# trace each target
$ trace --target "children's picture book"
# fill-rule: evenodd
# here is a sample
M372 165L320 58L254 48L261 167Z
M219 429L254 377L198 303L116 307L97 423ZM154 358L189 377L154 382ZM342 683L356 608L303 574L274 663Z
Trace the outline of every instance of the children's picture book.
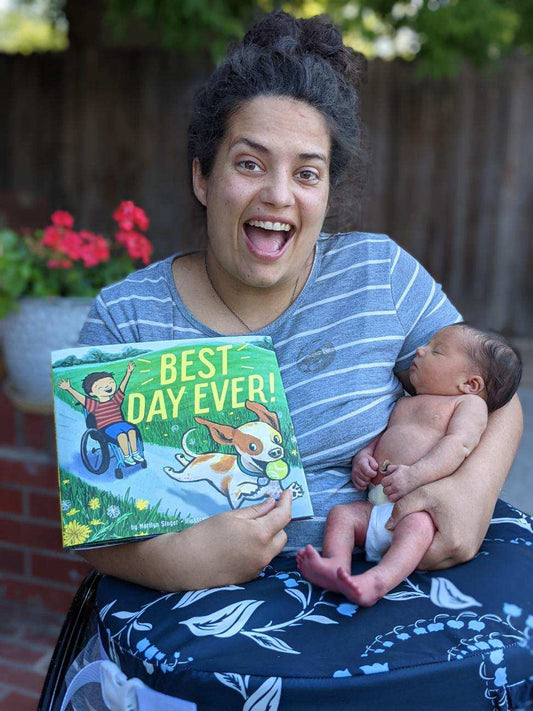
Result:
M52 370L63 544L65 548L87 548L164 533L177 532L214 514L256 504L289 488L293 495L292 513L295 519L312 517L313 511L274 348L270 337L248 336L83 347L52 352Z

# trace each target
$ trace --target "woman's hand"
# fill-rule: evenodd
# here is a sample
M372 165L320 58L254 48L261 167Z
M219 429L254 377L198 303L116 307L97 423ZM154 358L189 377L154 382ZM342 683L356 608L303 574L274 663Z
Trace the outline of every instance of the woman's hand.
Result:
M419 565L419 569L441 569L470 560L477 553L490 523L495 504L513 460L522 432L522 415L519 399L515 396L506 406L490 415L488 425L477 447L453 475L420 487L402 498L395 505L391 518L392 528L409 513L424 510L431 515L437 529L433 542Z
M213 516L179 533L166 534L147 540L92 550L82 551L83 556L100 571L145 586L165 591L191 590L243 583L256 577L261 571L283 548L287 539L284 529L291 519L292 492L285 490L276 503L273 499L251 506Z
M198 551L195 557L196 562L187 579L186 589L194 589L243 583L256 578L264 567L282 550L287 540L284 528L291 520L292 493L286 489L281 495L277 503L272 498L259 504L220 514L207 519L179 534L183 539L179 543L180 547L193 545Z

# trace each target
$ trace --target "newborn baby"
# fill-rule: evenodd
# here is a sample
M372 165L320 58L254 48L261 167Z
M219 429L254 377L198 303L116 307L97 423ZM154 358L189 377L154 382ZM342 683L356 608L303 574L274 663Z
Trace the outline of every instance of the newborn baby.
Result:
M327 516L322 556L309 544L297 554L298 568L307 579L320 586L341 593L359 605L371 606L395 587L417 567L431 543L436 530L430 515L423 511L410 514L399 521L392 534L385 528L395 502L418 487L452 474L477 445L487 425L488 414L506 404L516 392L522 372L521 360L515 349L500 335L481 331L462 323L440 329L426 346L417 349L409 374L417 397L402 397L397 401L386 430L353 457L352 480L356 489L364 489L370 484L369 501L335 506ZM361 575L351 576L351 559L354 546L365 547L367 560L379 563Z

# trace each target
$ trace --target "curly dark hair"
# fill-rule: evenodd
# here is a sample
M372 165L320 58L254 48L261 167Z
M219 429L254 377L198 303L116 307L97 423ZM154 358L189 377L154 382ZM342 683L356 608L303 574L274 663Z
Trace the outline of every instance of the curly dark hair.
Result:
M463 329L473 337L466 339L467 354L473 366L478 368L485 384L487 406L489 413L502 407L513 397L519 386L522 374L522 360L519 352L505 337L498 333L479 329L467 322L461 322L455 326Z
M242 43L230 47L225 60L214 71L204 86L196 93L188 134L188 157L190 167L194 158L199 158L202 174L207 178L211 173L219 146L225 135L229 119L245 102L259 96L275 96L286 97L305 102L320 112L326 120L331 136L330 182L333 188L339 184L348 166L359 158L362 162L365 153L358 92L367 66L363 56L343 44L341 35L326 15L305 19L298 19L281 11L274 11L261 19L244 36Z

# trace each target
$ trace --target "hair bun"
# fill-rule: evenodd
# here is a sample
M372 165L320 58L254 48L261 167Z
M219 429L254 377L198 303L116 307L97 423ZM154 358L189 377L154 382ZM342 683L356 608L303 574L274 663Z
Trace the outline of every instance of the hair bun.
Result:
M251 45L290 54L313 55L323 58L339 74L355 87L359 87L366 68L366 61L363 56L343 44L342 35L327 15L319 15L306 19L298 19L278 9L267 15L257 22L245 35L243 41L244 46Z

